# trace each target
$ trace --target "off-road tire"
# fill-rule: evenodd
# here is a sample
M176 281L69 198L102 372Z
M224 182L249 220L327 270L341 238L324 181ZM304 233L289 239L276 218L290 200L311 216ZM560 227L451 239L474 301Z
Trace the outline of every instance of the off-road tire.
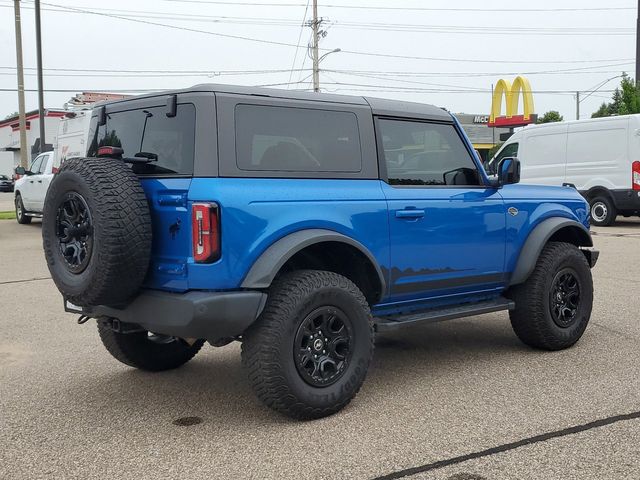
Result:
M95 305L118 305L125 302L137 292L145 277L150 262L152 234L149 206L140 182L129 166L120 160L108 158L68 159L52 181L45 200L42 231L45 256L53 279L62 295L76 305L86 306ZM63 255L58 236L58 222L59 208L69 196L78 194L83 198L91 215L91 225L92 244L86 267L80 272L72 270Z
M15 204L16 219L19 224L31 224L32 217L26 215L23 202L22 201L21 196L18 192L15 196L14 204Z
M523 343L535 348L547 350L558 350L567 348L573 345L580 339L588 324L592 310L593 294L593 285L590 267L584 255L575 245L562 242L549 242L543 249L531 274L525 283L516 286L507 293L515 302L515 309L510 311L510 319L514 332ZM552 317L550 294L554 280L559 273L566 269L575 272L575 277L579 284L580 296L574 322L568 326L560 327Z
M347 405L359 390L364 380L372 357L374 346L373 324L369 307L362 292L347 278L332 272L313 270L299 270L287 274L276 280L270 289L267 303L260 317L248 330L243 337L242 352L242 362L247 371L251 385L262 402L280 413L296 419L316 419L336 413ZM298 370L293 352L296 334L304 318L315 310L325 306L341 309L349 319L353 334L350 340L353 353L342 374L334 383L324 386L315 386L306 382Z
M617 210L611 199L605 196L601 196L592 199L589 203L590 207L590 224L597 226L610 226L615 222L617 214ZM606 209L606 214L594 215L597 212L602 212Z
M170 337L166 337L167 343L151 340L147 331L128 333L115 332L108 321L98 320L98 329L101 341L111 355L122 363L135 368L148 371L163 371L178 368L194 357L204 344L204 340L198 340L191 345L180 339Z

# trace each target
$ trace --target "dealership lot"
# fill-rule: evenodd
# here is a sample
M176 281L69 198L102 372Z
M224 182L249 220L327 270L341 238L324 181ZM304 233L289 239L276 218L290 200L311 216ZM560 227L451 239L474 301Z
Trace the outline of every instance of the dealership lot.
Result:
M206 347L194 360L179 370L155 374L137 371L117 363L102 347L93 321L78 327L73 316L63 312L61 298L50 278L41 252L40 222L22 226L11 220L0 221L0 403L0 478L374 478L382 476L435 479L586 478L640 478L640 419L620 416L640 411L640 324L639 320L640 220L622 218L615 227L596 229L595 241L602 254L594 271L596 295L591 324L581 342L569 350L551 353L534 351L520 344L512 332L506 314L501 313L414 328L378 337L374 362L362 391L344 411L326 419L301 423L280 416L257 403L241 368L238 343L217 349ZM188 426L175 425L188 416L202 422ZM535 441L528 446L517 443L530 437ZM0 211L13 209L9 193L9 208L0 203Z

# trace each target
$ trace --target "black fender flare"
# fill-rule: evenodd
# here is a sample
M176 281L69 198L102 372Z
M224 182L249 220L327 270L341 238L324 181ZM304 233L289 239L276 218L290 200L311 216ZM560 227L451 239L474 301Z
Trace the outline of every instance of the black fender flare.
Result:
M384 275L376 259L366 247L352 238L334 231L323 229L306 229L289 234L276 241L263 252L253 264L242 283L240 288L253 289L264 289L269 287L277 274L285 263L298 252L311 245L323 242L340 242L354 247L367 257L376 270L381 286L381 295L386 291L386 283Z
M589 230L583 225L577 221L561 217L552 217L543 221L534 228L527 238L520 252L516 266L510 278L509 286L516 285L522 283L527 279L534 269L540 254L544 246L555 233L564 228L568 227L579 228L579 247L593 247L593 242Z

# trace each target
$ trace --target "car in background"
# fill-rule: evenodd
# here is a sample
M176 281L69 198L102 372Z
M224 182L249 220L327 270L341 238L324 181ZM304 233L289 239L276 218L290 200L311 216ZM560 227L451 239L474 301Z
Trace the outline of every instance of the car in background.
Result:
M5 175L0 175L0 192L13 192L14 188L14 184L13 180L9 177Z
M521 183L562 186L567 185L575 187L589 203L591 223L598 226L607 226L613 223L617 215L630 216L640 216L640 114L570 121L528 126L518 131L509 139L489 162L488 171L493 174L501 160L510 157L517 157L522 164Z
M53 176L57 169L54 165L54 152L46 152L37 156L33 161L28 171L22 167L16 167L16 173L22 176L14 184L16 220L21 224L26 224L30 223L33 217L41 217L43 212L45 197Z

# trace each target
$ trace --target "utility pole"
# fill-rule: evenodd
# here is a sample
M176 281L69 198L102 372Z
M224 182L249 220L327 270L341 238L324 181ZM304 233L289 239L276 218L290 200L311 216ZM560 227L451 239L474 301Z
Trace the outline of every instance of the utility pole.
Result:
M313 88L314 92L320 92L319 79L319 59L318 54L319 32L318 11L317 4L317 0L313 0L312 41L313 79Z
M43 83L42 56L41 28L40 13L40 0L35 0L35 13L36 35L37 59L37 69L38 91L39 113L40 148L39 149L39 153L43 153L45 148L45 117L44 106Z
M26 126L24 87L23 59L22 48L21 21L19 0L14 0L15 33L16 41L17 78L18 101L19 119L20 154L20 165L26 169L29 167L28 162L27 149Z
M580 91L576 91L576 120L579 120L580 118Z

